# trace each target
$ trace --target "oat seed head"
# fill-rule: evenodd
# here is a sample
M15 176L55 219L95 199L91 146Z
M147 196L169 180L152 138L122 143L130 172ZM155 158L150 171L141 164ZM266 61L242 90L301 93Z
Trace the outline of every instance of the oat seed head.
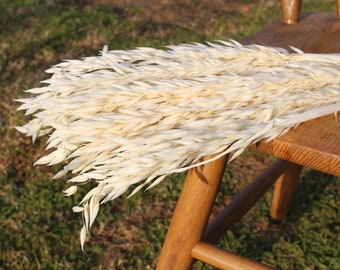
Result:
M132 194L145 187L152 187L170 174L187 170L200 164L199 159L204 156L220 153L215 159L222 155L233 152L235 158L248 146L263 139L273 139L304 121L339 111L340 107L340 54L308 54L296 49L292 54L283 49L254 45L243 46L235 41L219 41L215 43L200 44L196 43L169 46L164 50L149 48L137 48L133 50L120 50L108 51L106 46L101 55L77 60L67 60L47 70L51 78L43 82L45 86L27 90L33 97L17 100L23 104L18 108L35 117L17 130L34 139L39 136L48 136L47 149L55 149L52 153L40 158L35 164L52 165L65 162L63 168L54 178L73 175L66 181L72 185L64 191L68 197L77 192L77 185L87 185L91 182L96 184L73 210L82 213L84 225L81 231L81 244L83 249L86 236L98 213L100 204L113 200L123 194L132 185L138 184Z

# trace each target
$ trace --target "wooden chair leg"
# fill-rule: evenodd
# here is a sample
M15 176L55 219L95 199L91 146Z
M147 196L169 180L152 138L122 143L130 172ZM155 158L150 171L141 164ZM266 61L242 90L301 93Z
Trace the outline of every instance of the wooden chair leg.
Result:
M208 163L202 166L189 170L169 228L162 250L157 267L158 270L179 270L190 269L193 261L191 253L193 248L200 240L208 221L225 168L227 157L225 156L215 161ZM209 157L204 158L208 159Z
M280 177L276 182L272 204L271 213L272 218L279 220L283 220L285 218L291 203L294 194L297 187L299 178L303 167L299 165L291 162L288 168Z

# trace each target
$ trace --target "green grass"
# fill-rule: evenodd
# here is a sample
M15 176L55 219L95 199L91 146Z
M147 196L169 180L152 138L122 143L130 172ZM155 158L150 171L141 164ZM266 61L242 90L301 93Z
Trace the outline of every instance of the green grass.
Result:
M241 38L249 35L260 29L267 21L280 15L280 1L235 1L236 6L208 7L201 1L191 1L191 5L182 1L161 11L158 5L153 6L154 10L146 8L141 0L130 6L106 4L110 1L31 1L5 0L0 3L0 86L0 269L154 269L178 197L183 183L184 174L173 175L158 186L146 192L141 192L128 200L124 197L103 206L91 232L91 238L86 244L84 254L80 248L78 234L82 224L80 216L72 212L71 208L80 201L80 194L70 198L63 197L64 182L50 179L57 168L33 167L33 162L43 155L44 140L39 140L34 144L14 130L14 126L25 123L28 119L16 111L18 104L13 100L26 95L22 90L38 86L40 81L48 77L43 71L64 59L79 58L97 54L106 43L110 49L129 49L138 46L162 47L169 44L220 39ZM339 250L339 189L340 179L310 170L305 170L289 215L283 224L276 223L269 218L271 191L230 231L219 242L220 246L261 262L273 265L281 269L340 269ZM258 174L262 167L273 159L249 151L232 164L227 171L217 200L218 204L217 211ZM304 1L304 11L323 11L336 10L334 1L321 1ZM194 269L213 269L199 262L194 265ZM161 12L165 16L156 16Z

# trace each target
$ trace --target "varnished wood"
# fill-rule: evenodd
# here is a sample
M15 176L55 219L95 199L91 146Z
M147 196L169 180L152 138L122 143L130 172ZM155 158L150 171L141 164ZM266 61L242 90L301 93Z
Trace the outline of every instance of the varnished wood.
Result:
M200 240L208 221L218 188L224 172L227 157L225 156L217 160L196 168L189 170L179 199L165 240L157 267L158 270L190 269L192 262L191 251L195 244Z
M275 185L275 189L273 198L272 203L271 213L271 217L278 220L282 220L285 218L289 208L295 191L297 187L300 175L303 167L294 163L290 163L290 164L283 174L280 176Z
M267 46L282 47L287 49L291 46L298 48L307 53L331 53L340 52L340 19L335 13L329 12L315 12L311 13L302 13L300 17L299 23L292 25L288 25L283 23L281 18L278 18L269 23L258 32L251 36L240 41L243 44L258 44Z
M283 18L283 22L287 24L296 24L299 20L299 18L301 10L301 4L302 0L282 0L282 6Z
M337 16L339 16L340 18L340 0L337 0Z
M201 240L211 243L215 243L220 237L246 214L251 208L263 195L274 183L285 170L289 169L290 163L286 161L282 160L278 160L272 165L262 174L254 181L244 189L241 193L236 196L230 204L226 206L224 210L208 225L206 230Z
M192 255L194 258L207 263L216 267L220 269L227 270L268 270L273 268L253 261L241 256L232 253L218 248L203 242L198 242L194 247L192 251Z
M340 126L333 114L303 123L295 129L293 129L286 134L270 142L263 141L252 147L254 148L271 155L305 166L337 176L340 176ZM340 115L338 114L338 119Z
M252 147L269 154L308 167L324 172L338 176L340 175L340 126L333 114L303 123L286 134L270 142L263 141ZM245 44L250 44L254 43L263 45L287 48L294 46L306 52L323 53L329 53L340 52L340 18L332 13L308 13L302 15L298 24L294 25L285 25L278 19L270 23L259 32L251 37L245 39L240 42Z

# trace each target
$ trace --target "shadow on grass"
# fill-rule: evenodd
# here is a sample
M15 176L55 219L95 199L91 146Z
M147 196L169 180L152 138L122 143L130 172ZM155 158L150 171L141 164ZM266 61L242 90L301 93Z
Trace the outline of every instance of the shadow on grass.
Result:
M225 234L219 242L220 246L228 250L265 264L270 265L279 269L306 269L305 266L310 266L310 269L336 269L340 262L337 245L338 241L339 222L339 218L337 214L339 207L338 199L339 195L339 182L340 178L326 174L313 170L306 170L302 176L287 217L284 222L278 222L273 220L269 217L270 201L270 195L260 200L256 205L239 223L235 224L233 228Z
M304 215L304 213L313 211L314 208L320 206L320 203L324 203L325 199L334 192L329 192L332 187L339 183L339 178L334 176L317 171L313 170L308 170L303 174L296 192L293 199L290 211L287 217L287 221L296 221L299 217Z

